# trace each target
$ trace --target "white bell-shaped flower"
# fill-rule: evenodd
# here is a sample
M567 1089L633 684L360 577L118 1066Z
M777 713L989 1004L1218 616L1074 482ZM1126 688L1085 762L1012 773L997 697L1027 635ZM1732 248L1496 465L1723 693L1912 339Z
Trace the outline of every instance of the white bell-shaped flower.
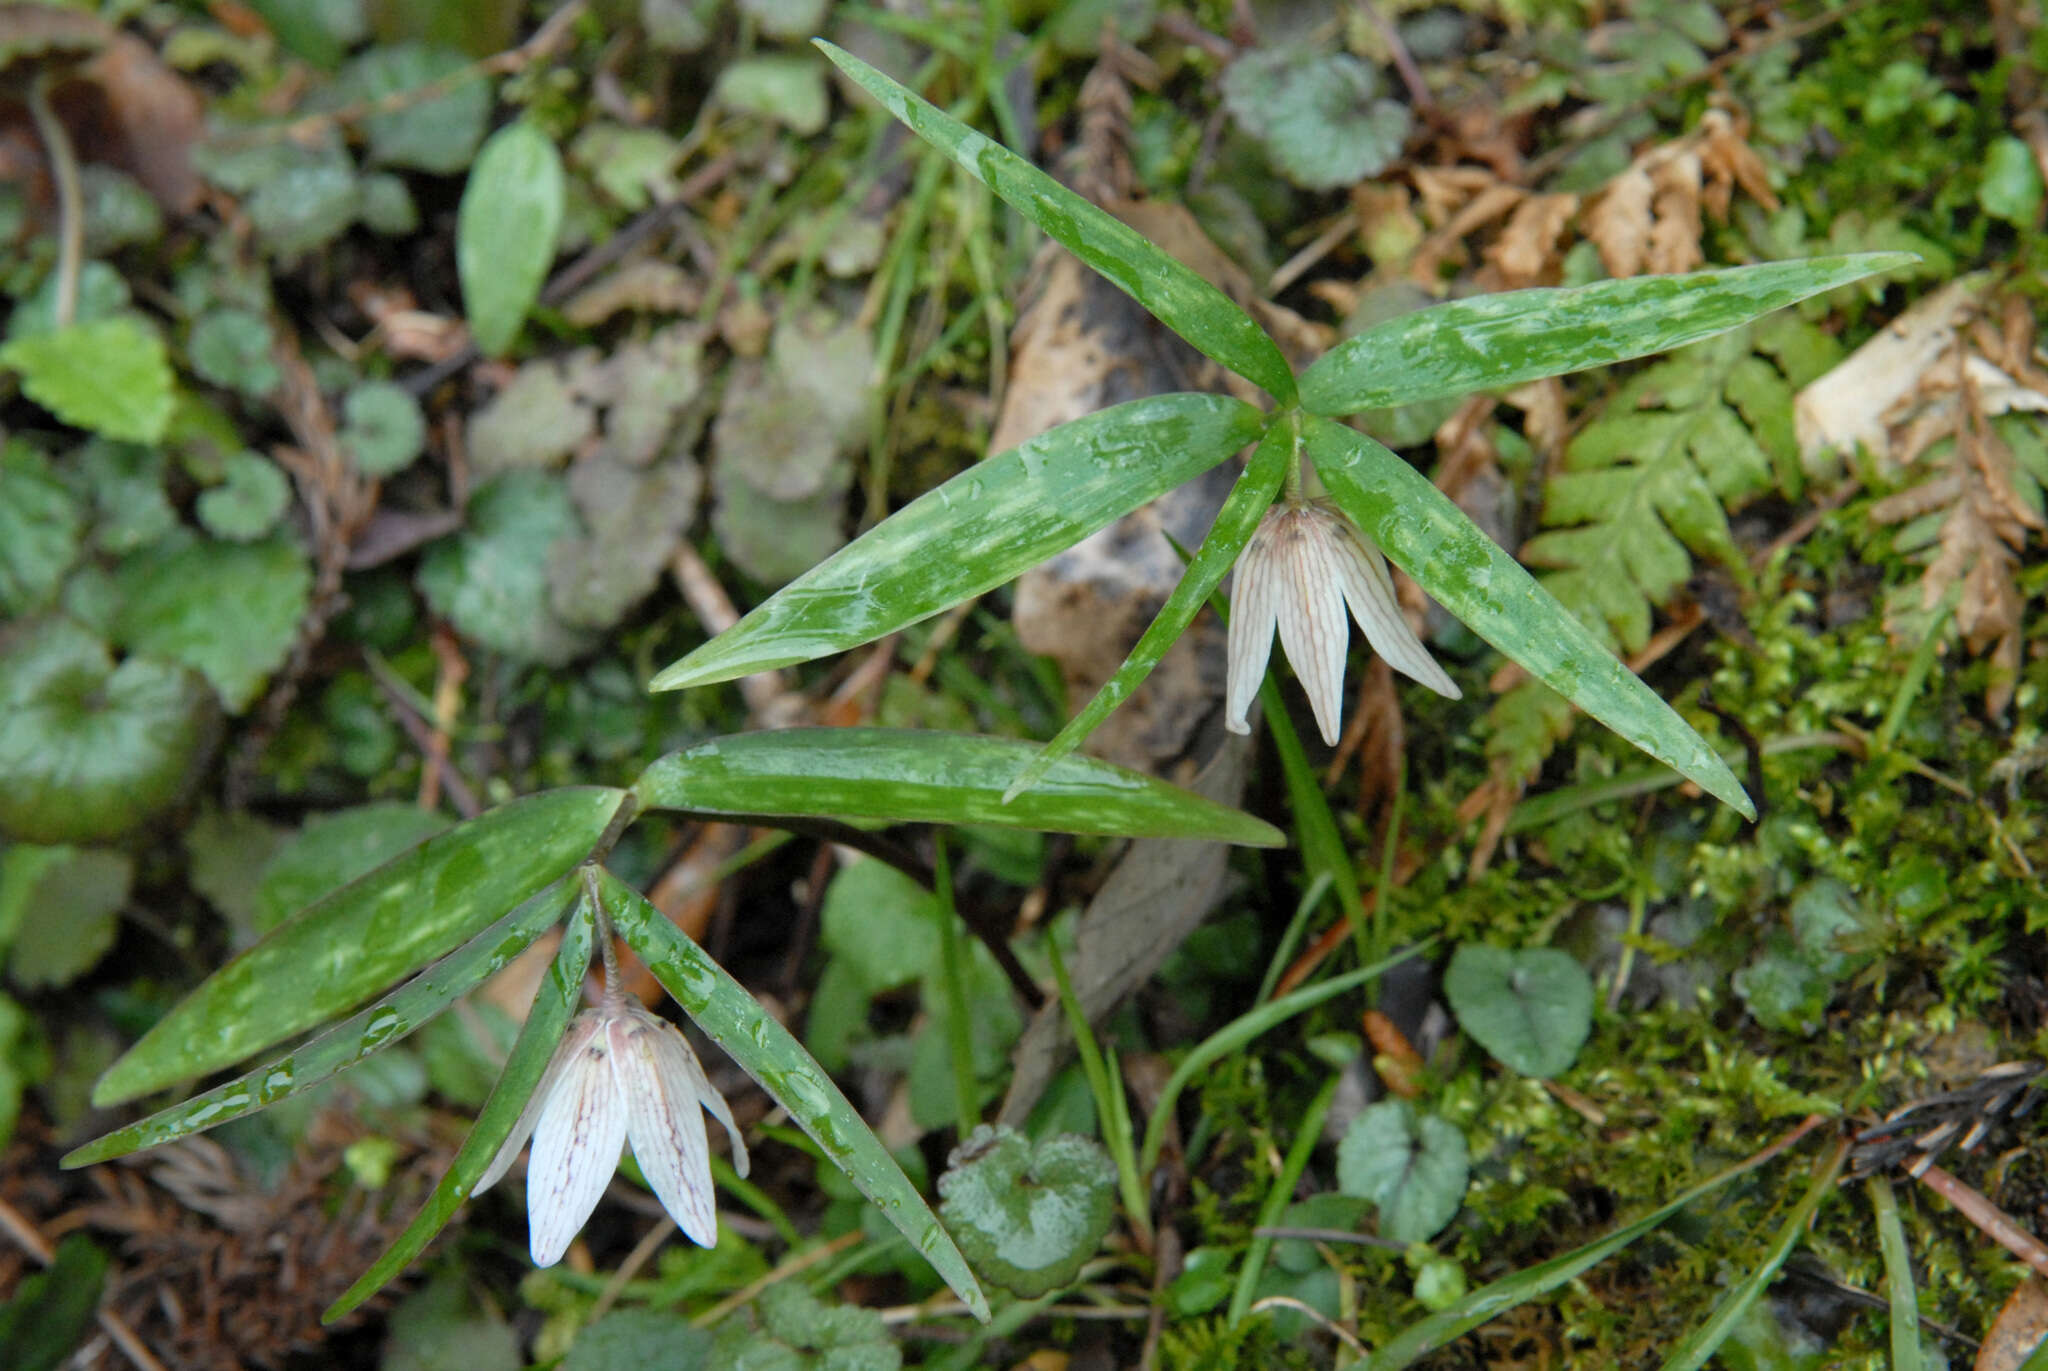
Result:
M595 1208L619 1162L622 1145L629 1140L641 1172L667 1212L690 1239L707 1248L717 1243L717 1223L704 1110L723 1124L731 1144L734 1169L744 1178L749 1168L747 1152L728 1105L709 1081L693 1050L677 1028L630 1001L608 994L604 1006L582 1013L572 1023L521 1117L476 1188L479 1194L503 1176L530 1135L533 1142L527 1182L531 1256L537 1266L557 1263Z
M1348 638L1347 605L1371 645L1390 666L1444 696L1455 699L1461 693L1406 624L1383 555L1345 516L1323 501L1284 500L1265 515L1237 562L1231 601L1226 678L1226 725L1232 732L1248 733L1247 713L1265 672L1276 627L1285 653L1306 693L1325 744L1337 744L1344 704L1342 690Z

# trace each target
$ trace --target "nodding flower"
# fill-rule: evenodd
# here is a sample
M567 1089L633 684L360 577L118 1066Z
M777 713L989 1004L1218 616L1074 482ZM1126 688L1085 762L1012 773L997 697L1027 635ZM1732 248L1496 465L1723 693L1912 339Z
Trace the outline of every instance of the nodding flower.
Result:
M502 1178L530 1136L534 1145L526 1176L532 1261L543 1268L559 1261L606 1189L627 1140L643 1175L668 1214L691 1240L708 1248L717 1242L717 1225L704 1110L719 1119L730 1141L735 1171L744 1178L749 1168L747 1152L731 1112L678 1028L608 988L601 1007L581 1013L572 1023L519 1120L475 1189L478 1194Z
M1344 516L1324 501L1287 499L1266 514L1237 562L1231 602L1226 679L1226 725L1232 732L1248 733L1247 710L1264 676L1276 627L1285 653L1305 691L1325 744L1338 743L1343 709L1342 687L1348 637L1347 606L1371 645L1390 666L1440 694L1455 699L1461 694L1409 627L1399 607L1388 567L1380 551Z

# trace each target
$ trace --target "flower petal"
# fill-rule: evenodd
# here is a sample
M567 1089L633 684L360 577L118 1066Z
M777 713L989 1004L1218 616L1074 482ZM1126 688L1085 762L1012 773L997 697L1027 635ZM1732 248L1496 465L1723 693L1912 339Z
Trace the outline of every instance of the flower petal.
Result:
M1291 594L1281 607L1278 624L1282 646L1308 698L1324 743L1334 746L1339 739L1343 707L1342 688L1349 629L1340 582L1342 557L1334 540L1337 531L1311 506L1286 511L1279 557Z
M1233 577L1227 645L1225 725L1230 732L1248 734L1248 709L1265 676L1277 620L1288 587L1274 561L1275 544L1274 529L1281 510L1267 513L1240 556Z
M596 1033L568 1060L535 1130L527 1184L531 1254L536 1265L544 1267L558 1262L595 1207L616 1168L627 1127L626 1110L606 1057L611 1053L607 1034Z
M699 1100L710 1089L692 1050L676 1028L644 1011L630 1011L612 1021L609 1031L616 1088L625 1104L626 1129L641 1171L668 1213L691 1240L706 1248L717 1245L717 1222L705 1124Z
M533 1133L539 1119L561 1078L565 1065L584 1049L599 1026L601 1016L592 1011L580 1015L573 1021L524 1107L520 1116L483 1175L469 1193L473 1196L482 1194L505 1175Z
M1462 694L1410 628L1400 607L1387 565L1378 548L1341 515L1331 515L1339 524L1333 559L1341 579L1344 597L1371 646L1390 666L1446 698L1459 699Z

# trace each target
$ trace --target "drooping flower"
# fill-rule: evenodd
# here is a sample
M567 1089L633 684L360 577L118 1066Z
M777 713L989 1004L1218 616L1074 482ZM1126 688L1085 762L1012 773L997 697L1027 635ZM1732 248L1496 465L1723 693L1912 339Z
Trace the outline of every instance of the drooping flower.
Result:
M475 1189L479 1194L503 1176L530 1135L533 1141L527 1181L531 1256L538 1267L556 1263L594 1210L619 1161L622 1145L629 1140L641 1171L668 1214L691 1240L707 1248L716 1244L717 1226L704 1109L720 1120L731 1143L734 1169L744 1178L750 1168L746 1149L730 1110L678 1029L636 1004L608 992L602 1007L584 1012L573 1021L518 1122Z
M1458 699L1460 691L1431 657L1402 615L1383 554L1343 515L1325 501L1287 499L1266 513L1237 562L1231 602L1226 679L1226 725L1232 732L1248 733L1247 712L1264 676L1276 627L1285 653L1305 691L1324 742L1334 746L1339 738L1343 707L1342 688L1348 639L1347 606L1373 648L1395 669L1444 696Z

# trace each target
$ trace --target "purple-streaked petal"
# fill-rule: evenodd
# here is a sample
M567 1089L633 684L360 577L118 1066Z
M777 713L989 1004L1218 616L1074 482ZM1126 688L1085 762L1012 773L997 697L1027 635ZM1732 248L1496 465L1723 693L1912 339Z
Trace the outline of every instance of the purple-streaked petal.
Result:
M739 1177L746 1178L750 1170L750 1158L741 1132L726 1100L711 1084L703 1072L700 1064L692 1053L691 1065L697 1070L700 1102L723 1126L730 1145L732 1166Z
M1227 645L1225 725L1230 732L1248 734L1248 709L1265 675L1279 612L1289 588L1274 562L1274 526L1280 510L1267 513L1238 559L1233 577Z
M483 1193L504 1177L532 1134L550 1097L559 1083L566 1063L585 1048L598 1029L601 1017L594 1010L579 1015L572 1022L549 1062L514 1126L487 1169L470 1193L475 1196Z
M592 1212L616 1168L627 1129L626 1111L607 1059L611 1049L605 1033L596 1033L565 1063L560 1080L542 1112L534 1136L527 1183L531 1257L542 1268L557 1263Z
M706 1131L700 1104L701 1067L678 1029L643 1011L629 1011L613 1021L609 1029L616 1089L624 1102L627 1133L641 1171L671 1217L691 1240L707 1248L717 1245L717 1222Z
M1445 697L1459 699L1462 692L1435 661L1411 629L1400 608L1387 563L1376 547L1339 515L1331 515L1338 522L1334 561L1340 573L1344 596L1373 650L1396 670Z
M1312 506L1287 510L1282 516L1279 562L1289 583L1289 597L1281 606L1278 622L1281 644L1306 694L1324 742L1334 747L1339 738L1343 708L1343 677L1349 633L1334 529L1324 522Z

